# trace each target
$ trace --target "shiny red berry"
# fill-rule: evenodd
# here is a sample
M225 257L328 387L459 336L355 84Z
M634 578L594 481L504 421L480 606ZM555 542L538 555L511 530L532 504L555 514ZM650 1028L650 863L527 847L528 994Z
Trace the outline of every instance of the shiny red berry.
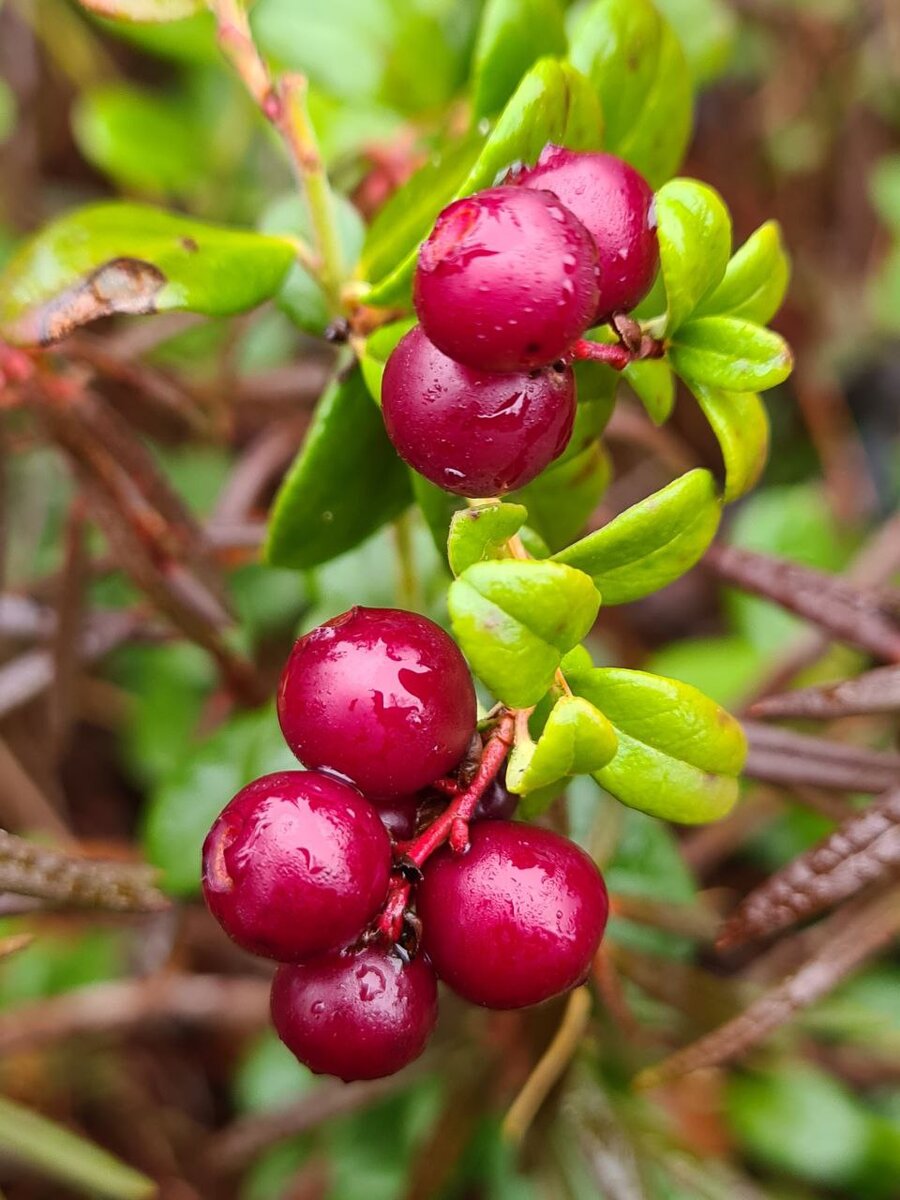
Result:
M295 1056L315 1073L334 1075L346 1081L377 1078L394 1073L421 1055L437 1019L437 992L435 972L423 955L407 963L383 946L373 945L354 952L332 953L300 966L281 966L276 973L271 992L271 1014L278 1035Z
M428 339L420 326L407 333L391 354L382 381L382 409L388 435L401 457L423 476L445 490L475 498L493 496L524 486L564 451L571 434L575 413L574 375L570 367L546 367L529 373L491 374L462 365L445 355Z
M631 311L646 294L653 283L660 262L654 198L650 185L630 164L611 154L577 152L550 144L544 149L535 167L519 169L509 180L531 189L547 190L555 194L561 202L590 232L597 248L600 271L600 295L591 324L606 321L615 313Z
M398 797L379 802L376 806L380 818L391 837L395 841L409 841L415 836L418 812L420 801L418 796L411 797Z
M330 776L314 772L290 771L263 776L241 790L217 818L204 843L202 886L208 908L233 940L250 952L284 962L300 961L344 945L358 936L385 899L391 868L391 843L374 807L354 788Z
M473 820L508 820L513 817L518 806L519 797L507 789L503 773L492 781L480 798L473 813Z
M561 357L590 324L598 302L597 252L586 228L551 193L513 187L496 187L456 201L443 210L420 251L415 279L414 298L419 320L429 338L446 356L483 371L520 371L546 365Z
M441 979L469 1002L499 1009L516 1008L539 1003L572 988L585 978L604 931L608 913L608 898L603 880L593 861L577 845L550 831L515 822L489 821L471 826L471 849L462 856L444 848L426 865L416 907L423 926L423 945Z
M401 610L356 607L318 627L297 641L285 666L278 695L278 716L287 744L307 767L328 768L349 779L374 800L413 794L453 769L466 752L476 721L475 693L468 667L456 644L439 626L424 617Z

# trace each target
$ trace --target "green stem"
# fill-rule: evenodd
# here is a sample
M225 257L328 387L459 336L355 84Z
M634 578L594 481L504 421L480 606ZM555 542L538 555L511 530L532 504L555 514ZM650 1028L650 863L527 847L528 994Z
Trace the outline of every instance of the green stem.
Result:
M415 610L418 606L418 590L412 543L410 516L408 511L404 511L393 521L393 529L398 565L398 598L403 607Z

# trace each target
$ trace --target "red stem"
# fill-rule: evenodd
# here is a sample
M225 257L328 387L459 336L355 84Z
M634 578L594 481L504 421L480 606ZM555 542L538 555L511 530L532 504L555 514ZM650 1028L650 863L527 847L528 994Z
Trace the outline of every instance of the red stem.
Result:
M515 715L507 711L500 719L487 741L476 773L468 787L454 798L429 827L405 847L404 860L420 868L434 852L448 840L453 852L464 853L469 845L468 826L479 800L498 774L513 743L515 728ZM376 923L377 931L395 942L401 932L403 915L409 900L412 885L400 875L395 875L384 907Z
M663 341L644 335L637 350L630 350L621 343L612 344L595 342L581 338L572 345L569 354L573 360L590 360L603 363L616 370L622 370L632 362L661 357L666 353Z

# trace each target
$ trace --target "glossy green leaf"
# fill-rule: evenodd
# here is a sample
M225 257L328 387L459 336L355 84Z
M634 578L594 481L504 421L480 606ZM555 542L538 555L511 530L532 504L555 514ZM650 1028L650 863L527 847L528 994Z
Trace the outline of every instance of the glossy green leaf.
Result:
M649 359L629 363L623 371L623 376L636 394L653 422L658 425L663 424L671 414L675 401L675 380L670 366L665 359Z
M516 744L507 764L506 783L510 791L523 795L548 787L568 776L591 773L605 766L615 755L617 748L616 734L609 721L586 700L575 696L563 696L554 705L537 742L522 742ZM542 809L526 805L522 816L534 817Z
M478 563L468 568L450 587L448 603L454 633L476 674L499 700L512 707L528 707L537 703L549 686L564 654L580 642L593 624L601 600L589 577L569 567L549 562L504 560Z
M667 297L666 333L671 334L678 330L704 298L718 286L724 275L731 252L731 219L723 200L713 188L694 180L680 178L672 180L661 188L656 198L661 269Z
M299 769L299 765L283 742L273 706L267 707L230 719L201 742L186 745L177 766L152 790L144 817L143 844L148 860L162 871L162 885L169 894L184 897L194 896L200 892L201 850L204 839L213 821L231 797L247 783L260 775L280 770Z
M699 384L736 392L753 392L770 388L784 381L791 373L793 361L789 346L778 334L752 322L733 317L700 317L683 324L674 336L669 348L669 357L675 371L691 386Z
M602 115L594 90L586 79L568 63L552 58L545 58L538 61L522 79L454 195L434 198L424 224L407 256L366 294L365 301L378 306L408 301L420 239L426 235L438 211L450 201L492 185L516 161L534 162L548 141L563 144L572 149L596 149L602 144ZM375 273L366 270L369 260L364 256L363 271L371 277Z
M761 398L755 392L728 392L694 383L692 390L719 443L725 468L724 502L730 503L746 493L756 484L765 466L768 454L770 426L767 410Z
M503 549L509 538L518 532L527 518L527 511L522 505L507 503L492 503L457 511L452 518L449 532L447 550L449 562L454 575L459 575L474 563L502 556Z
M290 241L252 232L219 227L141 205L107 202L73 211L42 229L23 245L0 276L0 334L10 341L25 344L45 344L59 339L86 322L116 313L142 314L183 309L214 316L232 315L256 306L276 294L295 256Z
M567 44L562 10L559 0L487 0L483 12L473 59L472 82L473 95L472 102L474 121L498 112L514 92L521 78L537 59L549 54L565 54Z
M73 1189L91 1197L100 1197L106 1200L150 1200L158 1194L157 1184L98 1146L68 1129L9 1099L0 1096L0 1148L3 1158L62 1184L66 1190Z
M277 305L301 328L318 336L324 332L332 316L326 299L316 279L299 263L295 262L277 295ZM295 194L287 194L274 201L267 209L260 224L261 231L268 234L300 237L309 244L313 244L313 232L307 208L302 199ZM335 193L335 216L344 267L349 270L357 262L365 237L365 226L358 211L341 193Z
M184 103L178 103L163 94L156 94L125 85L112 84L82 92L72 113L73 132L80 151L89 162L125 189L153 198L170 196L185 197L196 191L211 165L210 137Z
M609 485L612 469L610 460L602 444L595 440L573 458L567 458L551 466L524 488L512 494L511 498L525 505L529 513L529 525L536 530L551 549L556 550L566 545L581 533Z
M169 22L189 17L205 9L204 0L78 0L82 7L99 16L113 20L140 22Z
M606 130L606 148L632 163L656 187L670 177L680 163L690 135L692 110L692 93L689 69L680 43L673 30L649 0L595 0L584 9L571 32L570 60L587 75L599 94Z
M681 576L699 561L717 531L722 509L709 471L697 469L685 474L661 490L624 511L600 529L554 555L554 560L576 567L591 576L607 604L618 604L634 600L659 590Z
M780 225L774 221L768 221L757 229L731 258L720 283L695 310L697 315L728 315L745 319L764 325L768 323L781 306L790 279L790 262L782 241Z
M273 566L308 568L328 561L358 544L401 511L412 501L407 469L397 457L387 437L379 411L372 402L357 367L347 377L336 380L322 397L301 449L276 498L271 517L265 549L266 560Z
M386 364L391 353L405 334L416 324L415 318L412 317L380 326L366 339L365 348L360 358L360 364L366 385L374 401L380 406L382 380Z
M379 211L368 230L359 265L360 277L374 281L382 280L393 272L397 265L417 251L418 244L427 236L438 212L459 194L459 189L471 170L484 144L484 136L474 134L435 155L392 195Z
M574 693L585 697L608 718L616 730L619 751L609 764L593 774L601 786L627 805L663 819L690 824L718 819L729 811L738 798L738 776L746 756L746 742L739 723L715 703L691 686L643 672L614 668L598 668L587 672L570 674L567 679Z

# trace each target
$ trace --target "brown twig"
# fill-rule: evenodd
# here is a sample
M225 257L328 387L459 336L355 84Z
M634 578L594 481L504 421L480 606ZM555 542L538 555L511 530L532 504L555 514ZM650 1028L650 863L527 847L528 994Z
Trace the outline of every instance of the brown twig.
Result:
M773 718L795 718L829 720L849 716L900 712L900 666L889 666L866 672L857 677L822 686L804 688L760 699L749 706L748 712L752 717Z
M756 722L745 721L742 725L747 736L749 749L744 772L747 776L782 785L806 784L833 790L878 793L891 788L900 776L900 754L874 750L806 735Z

